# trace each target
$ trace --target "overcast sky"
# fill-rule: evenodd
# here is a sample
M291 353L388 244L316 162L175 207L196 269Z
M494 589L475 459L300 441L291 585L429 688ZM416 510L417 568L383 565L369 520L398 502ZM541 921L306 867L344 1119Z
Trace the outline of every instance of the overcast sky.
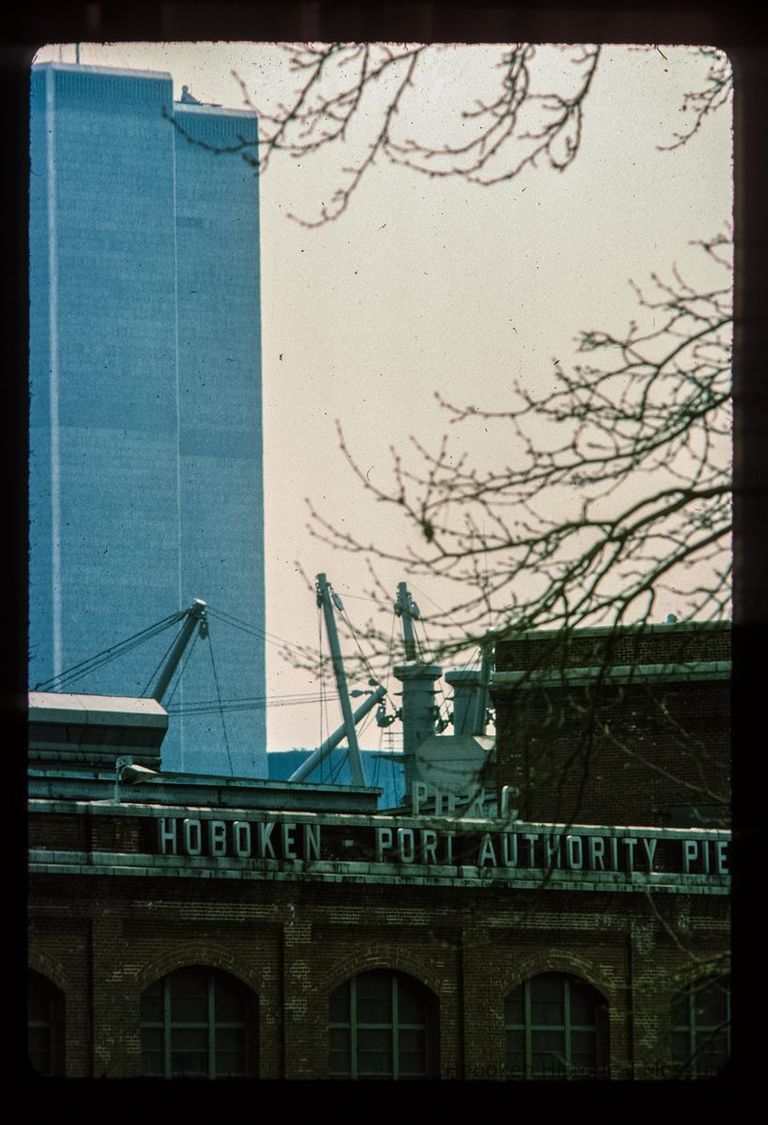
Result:
M367 501L338 449L335 422L341 420L355 454L374 482L388 479L389 447L405 448L411 433L434 447L446 426L433 392L458 403L502 409L512 377L535 385L550 373L554 355L567 370L580 329L623 329L637 311L629 279L641 281L677 262L695 282L696 256L689 244L720 232L731 215L731 122L728 108L713 117L683 148L660 152L680 126L684 93L702 83L702 61L690 50L662 46L658 51L608 47L587 102L580 154L563 175L543 166L496 187L482 188L457 180L433 180L384 163L363 180L344 217L311 231L288 219L290 211L312 220L341 178L342 156L275 160L261 183L263 367L265 457L267 628L277 638L312 646L319 635L314 597L301 574L327 573L352 620L362 626L372 606L364 597L371 584L363 558L336 554L308 534L306 496L332 520L374 540L404 534L393 516ZM240 107L244 98L231 70L237 71L260 106L288 99L295 83L282 52L266 44L82 44L81 63L171 72L177 99L184 83L199 100ZM467 106L485 89L502 48L457 47L442 53L426 71L419 90L419 122L445 140L446 108L465 95ZM269 748L317 745L322 725L315 705L270 710ZM317 682L282 661L276 645L267 644L268 694L317 693ZM409 584L425 612L444 592L421 580ZM74 46L44 48L37 59L75 61ZM472 450L479 465L493 465L495 448ZM393 591L404 575L384 565L380 572ZM659 621L677 606L658 605ZM362 744L377 746L375 727Z

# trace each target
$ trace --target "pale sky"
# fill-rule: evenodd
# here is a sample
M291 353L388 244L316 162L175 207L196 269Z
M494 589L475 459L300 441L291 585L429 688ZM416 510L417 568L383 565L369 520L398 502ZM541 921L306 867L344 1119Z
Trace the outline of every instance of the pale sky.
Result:
M373 604L364 598L371 585L364 558L336 553L308 534L306 497L333 521L373 541L405 535L395 516L366 499L339 451L335 423L341 421L353 452L373 480L387 480L390 445L404 450L410 434L435 447L447 425L433 392L457 403L501 409L513 376L533 386L550 373L554 355L568 369L580 329L624 329L637 310L629 278L641 282L677 262L695 280L695 255L689 243L718 234L732 215L731 120L727 107L711 118L683 148L659 152L684 122L679 113L686 92L703 82L704 64L688 49L662 46L661 51L607 47L586 105L581 151L563 175L543 166L510 182L483 189L455 179L436 180L382 162L363 182L343 217L319 229L307 230L286 217L291 210L311 220L339 180L343 156L275 160L260 184L261 215L267 630L296 645L314 646L318 635L315 598L300 575L326 572L353 623L362 629ZM237 70L259 105L288 99L295 84L281 51L263 44L129 44L80 46L82 64L171 72L177 98L184 83L199 100L240 108L243 94L230 71ZM447 104L466 92L466 105L487 87L490 70L502 47L455 47L437 57L423 79L419 123L443 129ZM273 708L268 715L270 749L318 745L322 726L316 705ZM267 645L267 694L317 693L317 681L285 663L272 643ZM420 579L408 583L423 612L444 601L445 591ZM75 62L73 45L45 47L37 59ZM505 452L487 448L471 450L480 467L504 461ZM393 592L406 575L383 565L379 573ZM379 734L374 726L360 744L376 748ZM657 605L660 620L677 605ZM337 726L338 707L333 704L329 727Z

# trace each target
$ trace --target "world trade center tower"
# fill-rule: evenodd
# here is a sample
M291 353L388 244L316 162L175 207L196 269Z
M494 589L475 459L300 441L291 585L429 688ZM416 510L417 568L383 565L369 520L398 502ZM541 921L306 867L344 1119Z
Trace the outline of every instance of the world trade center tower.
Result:
M258 122L252 112L174 100L171 75L56 63L34 66L31 81L30 269L30 682L65 691L122 696L147 694L174 637L167 631L72 680L56 677L202 598L209 606L209 635L188 647L169 692L170 727L163 746L163 769L265 776L264 550L258 178L241 147L254 154Z

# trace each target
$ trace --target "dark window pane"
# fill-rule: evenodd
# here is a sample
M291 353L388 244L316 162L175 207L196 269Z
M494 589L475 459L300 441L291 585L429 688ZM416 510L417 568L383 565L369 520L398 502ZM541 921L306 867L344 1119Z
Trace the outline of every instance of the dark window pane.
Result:
M329 1013L330 1023L345 1022L349 1022L350 1008L350 981L346 981L338 988L334 992L330 998Z
M392 982L390 976L376 972L363 974L357 979L357 1020L362 1023L378 1023L383 1024L390 1023L392 1007L391 1002Z
M522 1031L509 1031L506 1038L508 1054L522 1054L524 1051L524 1036Z
M552 1078L584 1078L597 1075L599 1062L608 1057L608 1006L598 992L585 982L564 974L541 974L515 989L508 997L505 1008L507 1027L506 1043L508 1076ZM525 1028L526 1011L525 1004L526 990L530 999L530 1027ZM566 1011L570 1018L566 1026Z
M564 1011L562 1005L553 1003L533 1001L531 1005L531 1017L533 1025L541 1025L545 1026L562 1025L564 1021Z
M28 990L28 1018L29 1022L41 1021L50 1022L50 997L45 995L42 989L31 986Z
M163 1076L163 1056L161 1052L142 1051L142 1075L152 1077Z
M141 1036L142 1048L148 1051L157 1051L162 1052L163 1034L162 1027L154 1028L143 1028Z
M578 982L572 982L570 988L571 1023L575 1025L594 1026L597 1021L602 1005L598 996L592 989Z
M193 1078L209 1078L207 1055L192 1053L173 1053L171 1060L171 1071L173 1076Z
M562 1005L564 994L564 978L554 974L541 974L533 979L530 983L532 996L538 1001L546 1001L555 1002Z
M533 1052L532 1059L532 1072L534 1077L551 1078L564 1078L566 1074L566 1070L564 1060L559 1056L548 1054Z
M392 1037L390 1029L386 1029L377 1030L361 1028L358 1029L358 1035L357 1039L359 1051L389 1052Z
M507 1055L507 1066L506 1077L511 1078L525 1078L525 1073L524 1056L522 1052L512 1052L508 1050Z
M571 1043L572 1053L577 1053L594 1057L596 1052L597 1038L595 1032L581 1031L572 1031L571 1036Z
M682 1072L691 1076L705 1077L717 1072L719 1068L728 1058L730 1051L730 1007L729 982L727 978L696 983L686 989L673 1000L671 1012L673 1028L671 1039L672 1058L682 1067Z
M222 994L217 985L215 993L215 1018L217 1023L239 1023L244 1022L244 1003L241 995L233 994Z
M145 992L141 999L141 1007L140 1012L142 1021L147 1022L161 1022L163 1018L163 1003L162 996L158 990L150 994Z
M64 1008L63 995L50 981L35 972L29 971L28 978L28 1053L32 1065L39 1074L50 1076L61 1076L64 1072L63 1045L64 1019Z
M206 1023L208 1019L208 1008L207 997L198 997L178 995L171 992L171 1018L173 1022L191 1023Z
M556 1052L564 1056L565 1052L565 1036L564 1031L559 1030L555 1031L532 1031L532 1050L541 1052L548 1051Z
M576 1051L572 1051L571 1056L571 1062L573 1067L584 1072L595 1073L598 1065L594 1051L586 1051L582 1052Z
M217 1028L215 1038L216 1049L223 1051L243 1051L245 1042L245 1028Z
M330 1046L333 1051L344 1052L348 1052L350 1047L350 1030L334 1028L330 1030Z
M716 985L698 993L695 999L695 1018L697 1026L718 1026L726 1020L727 999L725 993Z
M524 1000L522 986L513 992L506 1002L505 1011L505 1017L507 1024L522 1026L524 1019Z
M421 1052L425 1051L426 1035L425 1030L405 1029L401 1028L399 1032L399 1047L401 1053L410 1051Z
M674 1060L680 1063L684 1063L692 1053L690 1034L686 1031L675 1031L672 1035L672 1055Z
M247 994L235 979L210 969L190 968L175 972L150 986L141 998L142 1073L147 1074L164 1073L165 1064L164 1051L170 1048L170 1076L205 1077L246 1075L248 1071L246 1052L248 1008ZM164 1003L165 996L169 998L169 1012ZM215 1051L215 1060L211 1060L210 1047ZM213 1004L209 1001L213 991Z
M391 997L392 985L392 977L388 974L376 971L359 974L356 981L358 999L370 999L387 1000Z
M173 1027L171 1031L171 1051L208 1051L208 1028L187 1028Z
M401 979L398 983L398 995L399 1023L421 1025L425 1023L428 1000L422 992Z
M330 1072L332 1076L343 1077L348 1077L351 1073L350 1068L349 1055L348 1051L340 1052L332 1050L330 1056Z
M382 1076L391 1075L391 1064L389 1052L383 1053L368 1051L358 1051L358 1075L361 1077L367 1075L371 1076L373 1075Z
M330 1075L336 1077L355 1074L357 1078L428 1077L431 1066L431 1056L427 1049L427 1026L430 1021L432 1006L431 994L418 983L401 974L377 970L361 974L335 991L329 999ZM352 1058L352 1041L355 1042L356 1058ZM396 1043L398 1053L397 1060L392 1056ZM396 999L396 1010L393 1006L393 992Z
M426 1054L417 1052L414 1053L401 1051L399 1057L399 1072L401 1077L416 1076L426 1076L427 1066Z
M684 1026L688 1024L689 1020L689 1002L688 993L684 992L673 999L672 1010L672 1022L673 1026Z
M216 1077L236 1077L245 1075L244 1055L242 1051L224 1052L216 1052Z

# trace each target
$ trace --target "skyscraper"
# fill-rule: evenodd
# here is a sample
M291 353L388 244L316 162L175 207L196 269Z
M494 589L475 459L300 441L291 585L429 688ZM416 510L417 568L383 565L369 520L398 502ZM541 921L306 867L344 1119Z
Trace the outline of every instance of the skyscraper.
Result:
M196 597L254 627L250 632L211 619L210 642L191 650L172 703L264 697L264 568L258 179L238 148L256 142L257 122L252 112L173 101L171 75L58 64L33 67L31 106L30 267L30 683L43 682L187 605ZM223 772L266 774L264 710L173 716L162 763L166 769L208 770L217 762ZM87 675L69 689L106 694L142 694L167 650L166 634Z

